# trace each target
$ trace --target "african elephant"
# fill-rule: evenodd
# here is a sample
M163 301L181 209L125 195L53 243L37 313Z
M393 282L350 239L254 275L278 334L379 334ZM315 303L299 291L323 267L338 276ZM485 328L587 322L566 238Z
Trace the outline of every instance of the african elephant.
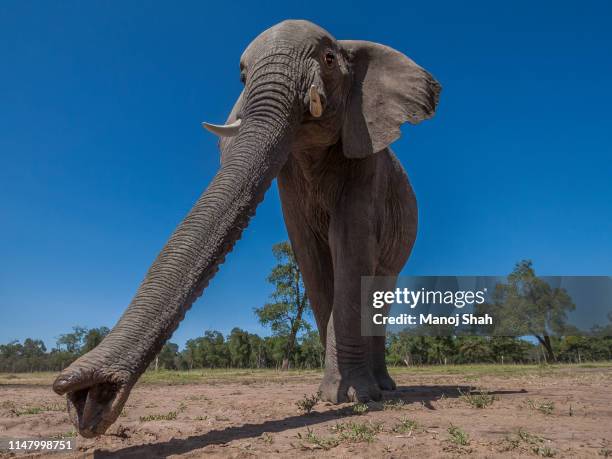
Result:
M366 275L396 276L407 260L415 240L417 224L417 205L407 175L388 146L400 136L400 125L406 121L415 124L433 115L441 88L432 76L404 55L388 47L367 41L338 41L317 25L301 20L287 20L263 32L247 47L240 60L241 77L244 87L225 125L204 125L220 136L221 168L155 260L126 311L103 342L63 371L52 386L57 394L67 394L69 413L80 433L87 438L101 434L116 420L134 384L175 330L188 309L201 294L243 231L273 179L277 177L286 225L326 351L324 376L321 385L322 398L334 402L380 399L382 390L395 389L384 362L384 337L365 338L360 335L360 277Z

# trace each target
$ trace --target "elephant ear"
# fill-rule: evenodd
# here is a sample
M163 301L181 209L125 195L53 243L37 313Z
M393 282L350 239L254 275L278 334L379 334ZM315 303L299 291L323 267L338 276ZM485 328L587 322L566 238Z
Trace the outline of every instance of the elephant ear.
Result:
M338 41L344 51L352 72L352 81L342 131L342 140L345 157L354 158L363 158L384 149L400 136L400 126L405 122L416 124L433 116L438 100L441 86L431 75L402 53L383 45L366 41Z

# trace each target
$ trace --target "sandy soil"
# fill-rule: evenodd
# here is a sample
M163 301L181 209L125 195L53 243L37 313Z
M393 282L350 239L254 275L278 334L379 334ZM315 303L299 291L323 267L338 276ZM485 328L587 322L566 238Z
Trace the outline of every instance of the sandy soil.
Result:
M612 457L612 366L586 367L543 369L502 370L498 367L455 367L451 370L432 369L425 371L402 369L393 372L399 391L386 393L384 403L371 403L367 406L317 404L311 414L300 413L295 402L316 392L320 374L316 372L291 372L287 374L272 372L238 372L220 377L192 378L175 377L147 378L135 388L121 417L105 436L91 440L78 438L78 451L72 454L53 453L52 457L186 457L393 457ZM0 375L0 436L25 438L75 435L60 398L52 393L48 384L52 376ZM465 397L474 389L489 391L484 397ZM473 405L489 401L493 403L483 409ZM3 451L0 457L12 457L13 453Z

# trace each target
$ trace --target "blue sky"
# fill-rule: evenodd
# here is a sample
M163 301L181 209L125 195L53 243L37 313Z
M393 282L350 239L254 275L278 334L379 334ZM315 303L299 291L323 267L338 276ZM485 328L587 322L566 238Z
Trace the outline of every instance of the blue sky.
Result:
M126 307L153 259L219 167L216 140L200 128L200 121L223 122L240 90L238 63L241 52L260 31L286 18L304 18L320 24L338 38L373 40L399 49L434 74L444 87L436 118L417 127L408 126L393 147L410 176L419 201L420 223L418 239L404 275L506 275L520 258L531 258L538 273L553 275L612 275L612 113L612 32L609 26L612 5L609 1L423 2L247 2L224 8L225 2L84 2L2 1L0 13L0 343L28 337L43 338L49 346L73 325L112 326ZM240 242L172 338L179 343L213 328L227 333L234 325L264 334L251 309L264 303L271 289L264 279L273 264L270 245L286 238L276 187L272 188Z

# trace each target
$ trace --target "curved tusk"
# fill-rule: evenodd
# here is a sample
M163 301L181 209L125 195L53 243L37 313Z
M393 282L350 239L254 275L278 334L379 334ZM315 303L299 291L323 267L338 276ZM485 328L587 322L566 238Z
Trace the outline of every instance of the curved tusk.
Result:
M320 96L317 89L316 85L311 85L309 92L309 109L310 113L313 117L318 118L323 114L323 108L321 102Z
M223 125L219 125L203 122L202 127L215 134L221 137L232 137L237 135L242 121L241 119L237 119L236 121L230 124Z

